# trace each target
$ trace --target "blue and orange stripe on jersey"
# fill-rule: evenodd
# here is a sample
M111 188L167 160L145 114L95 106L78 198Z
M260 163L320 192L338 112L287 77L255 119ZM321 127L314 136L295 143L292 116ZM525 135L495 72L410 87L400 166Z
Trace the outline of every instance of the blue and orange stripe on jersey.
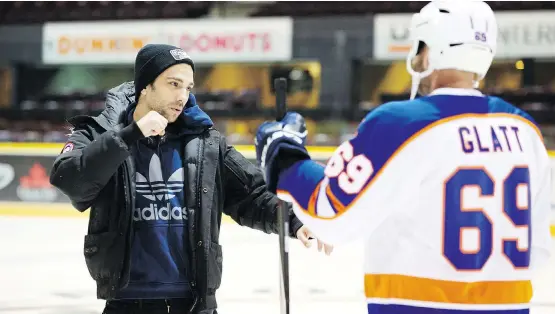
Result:
M499 281L477 282L459 282L415 277L402 275L380 274L366 274L365 279L365 292L368 303L369 313L387 314L392 313L404 313L417 314L421 313L462 314L495 314L506 313L515 314L528 313L529 303L532 297L532 286L530 281Z
M529 314L530 312L529 308L521 309L498 309L494 310L476 309L456 309L434 308L423 306L413 306L397 304L390 304L368 303L367 307L368 313L375 314Z
M532 295L532 287L531 282L527 280L521 281L499 281L477 282L459 282L433 279L394 274L366 274L364 282L366 298L371 299L393 299L428 302L451 304L469 304L492 305L515 304L526 304L530 302Z

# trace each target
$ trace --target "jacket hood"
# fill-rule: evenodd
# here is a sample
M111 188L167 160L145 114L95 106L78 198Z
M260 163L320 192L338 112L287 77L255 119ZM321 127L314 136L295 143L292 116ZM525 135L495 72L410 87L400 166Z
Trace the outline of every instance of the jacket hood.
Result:
M127 122L127 113L134 110L136 105L135 98L135 87L133 82L126 82L109 90L106 96L106 107L98 117L94 119L103 127L108 130L113 128L119 124ZM197 105L195 96L191 93L179 120L169 125L177 124L181 129L179 133L183 132L188 133L191 131L200 131L212 127L213 123L209 116Z

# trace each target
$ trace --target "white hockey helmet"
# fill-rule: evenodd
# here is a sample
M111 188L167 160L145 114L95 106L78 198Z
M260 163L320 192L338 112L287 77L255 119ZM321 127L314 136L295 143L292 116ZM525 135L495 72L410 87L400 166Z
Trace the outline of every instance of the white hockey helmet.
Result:
M482 1L466 0L453 0L451 1L433 1L428 4L412 17L410 33L413 41L412 46L406 61L407 70L412 77L411 100L416 96L420 80L431 74L434 70L451 69L465 71L477 74L477 79L474 83L476 87L485 76L491 65L496 51L498 28L495 16L489 5ZM413 58L417 55L420 43L424 42L429 49L429 66L424 72L416 72L412 67Z

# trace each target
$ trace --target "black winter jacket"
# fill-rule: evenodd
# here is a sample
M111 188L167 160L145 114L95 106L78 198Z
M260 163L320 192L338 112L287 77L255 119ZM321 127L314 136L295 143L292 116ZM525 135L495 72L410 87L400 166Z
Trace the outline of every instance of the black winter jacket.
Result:
M131 224L135 198L135 170L129 147L143 136L135 122L124 127L125 110L134 100L134 86L132 81L113 88L107 95L106 108L98 117L80 116L69 119L74 129L68 141L74 148L60 154L54 163L50 178L51 183L68 196L77 210L82 211L90 208L88 232L84 240L84 255L89 272L97 284L97 298L109 300L114 299L117 292L128 284L130 268L129 257L133 234ZM227 145L224 136L212 128L203 128L184 138L184 160L186 161L184 187L189 189L186 207L190 209L188 223L189 234L190 284L196 296L191 313L211 313L217 306L214 294L220 285L222 272L222 251L218 241L222 213L227 214L240 225L270 233L278 233L277 216L278 198L266 189L261 171L232 147ZM292 237L302 225L290 208L289 214Z

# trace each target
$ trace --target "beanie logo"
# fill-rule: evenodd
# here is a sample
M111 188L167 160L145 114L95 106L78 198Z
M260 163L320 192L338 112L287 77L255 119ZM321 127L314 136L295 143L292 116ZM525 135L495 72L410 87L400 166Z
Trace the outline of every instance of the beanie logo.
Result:
M178 61L181 60L186 59L190 59L186 52L181 49L172 49L174 50L170 50L170 54L172 55L174 59Z

